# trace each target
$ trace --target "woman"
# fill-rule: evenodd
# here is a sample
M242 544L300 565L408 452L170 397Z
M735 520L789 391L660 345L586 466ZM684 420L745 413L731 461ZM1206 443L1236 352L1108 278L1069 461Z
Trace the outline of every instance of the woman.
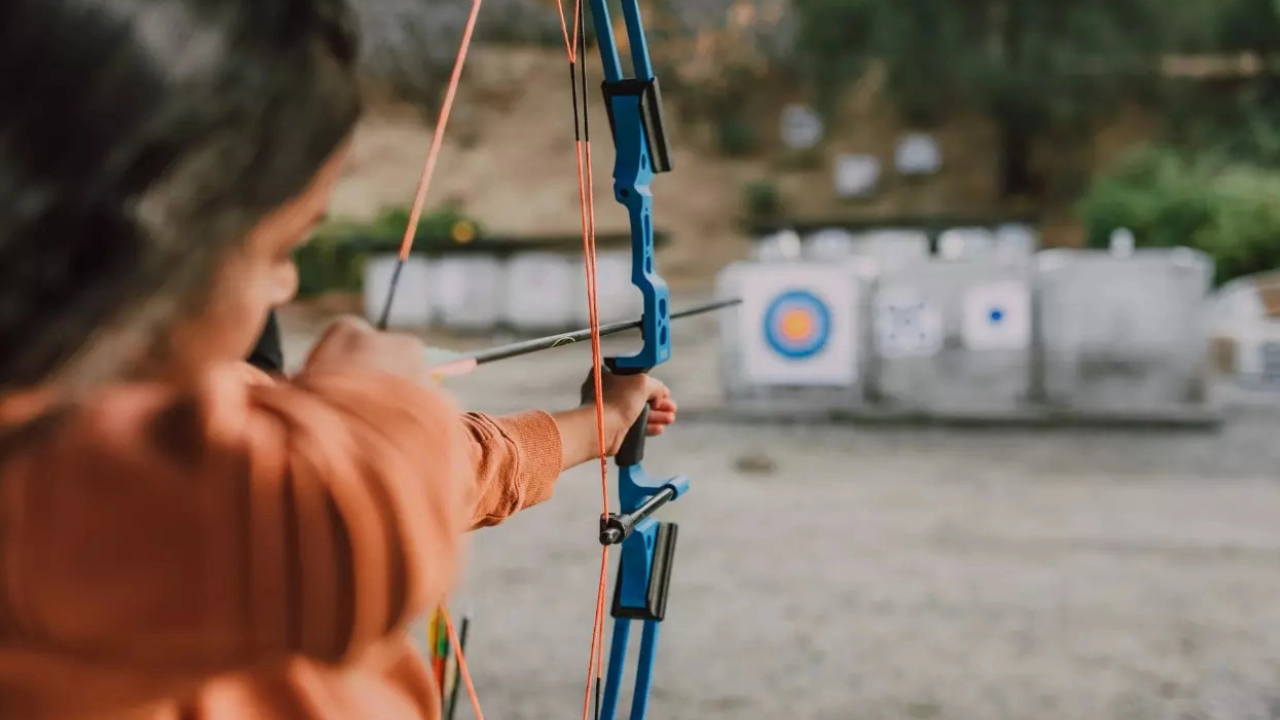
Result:
M298 284L292 254L322 215L361 107L354 70L355 32L340 0L5 0L0 5L0 473L0 720L350 718L392 720L436 718L440 702L404 632L409 619L442 600L456 574L462 534L549 498L560 471L596 456L594 407L493 417L460 411L431 382L420 342L343 319L329 328L295 377L276 380L244 363L272 308L292 298ZM642 377L609 377L603 394L609 451L649 402L651 434L673 421L675 408L660 382Z

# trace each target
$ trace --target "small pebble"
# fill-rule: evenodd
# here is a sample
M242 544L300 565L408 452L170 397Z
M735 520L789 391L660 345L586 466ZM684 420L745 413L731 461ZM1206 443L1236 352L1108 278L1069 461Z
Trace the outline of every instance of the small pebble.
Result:
M770 457L761 453L754 453L738 457L735 463L735 469L740 472L751 474L774 474L777 470L777 462Z

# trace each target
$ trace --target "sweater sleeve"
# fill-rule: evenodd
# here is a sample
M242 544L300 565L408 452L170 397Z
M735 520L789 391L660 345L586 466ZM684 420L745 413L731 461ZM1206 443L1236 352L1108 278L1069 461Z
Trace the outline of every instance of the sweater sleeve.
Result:
M462 533L477 524L491 524L548 496L559 469L559 436L549 415L533 413L501 418L463 414L443 394L391 376L375 374L307 378L296 383L247 384L241 372L215 374L195 393L180 395L151 386L117 388L0 431L0 695L7 693L4 650L88 659L113 671L185 679L266 664L299 654L333 664L357 655L442 598L455 578Z
M466 470L475 480L476 499L472 519L473 528L496 525L517 512L549 499L562 468L563 452L558 426L548 412L530 411L512 415L495 417L477 413L468 413L462 417L469 439L469 454L472 466Z

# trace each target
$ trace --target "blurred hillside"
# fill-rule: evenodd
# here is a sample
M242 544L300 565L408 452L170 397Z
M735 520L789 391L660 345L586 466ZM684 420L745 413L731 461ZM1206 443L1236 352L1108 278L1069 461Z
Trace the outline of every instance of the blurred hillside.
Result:
M1234 218L1280 216L1280 200L1253 188L1270 187L1280 158L1280 15L1269 0L1230 0L1173 6L1151 0L1082 0L1069 6L1044 0L990 0L956 7L925 0L711 0L691 3L644 2L653 59L661 78L676 169L655 180L656 224L672 236L662 267L673 280L700 282L725 263L748 253L745 229L752 219L781 224L937 217L1038 217L1044 246L1102 243L1113 227L1133 228L1140 244L1190 244L1232 264L1232 273L1268 269L1280 255L1280 229L1269 220L1242 227ZM431 208L454 206L490 232L503 235L574 234L578 229L578 190L572 147L572 113L560 27L553 8L520 0L493 0L484 7L429 202ZM408 203L430 140L430 127L469 3L458 0L373 0L359 5L368 34L366 65L379 98L359 130L354 160L335 200L334 215L353 220ZM609 192L613 150L599 96L590 98L598 226L603 233L626 229L626 217ZM874 193L855 200L838 200L833 182L839 158L851 154L874 156L885 170ZM939 172L910 178L892 172L894 148L907 132L931 135L942 154ZM808 152L782 146L782 113L793 102L815 109L825 126L821 142ZM592 91L599 87L598 60L594 47L586 51Z
M654 181L657 225L673 235L664 259L664 272L678 281L706 279L726 262L745 256L748 247L743 232L743 186L766 177L779 185L789 216L800 218L866 217L947 214L995 214L1027 209L1026 202L1002 202L996 190L995 133L980 117L948 119L935 133L944 154L943 169L935 178L888 186L873 198L851 204L834 198L830 158L841 152L869 153L890 164L894 144L908 128L880 101L874 77L849 93L841 114L846 120L827 130L827 152L814 164L785 163L780 148L768 148L750 158L725 157L715 146L713 126L682 114L679 99L667 102L677 169ZM578 187L573 155L573 128L564 54L553 49L491 46L473 49L433 183L429 206L456 205L492 232L505 235L562 234L578 231ZM431 139L432 126L418 109L405 104L379 100L358 129L351 162L335 196L331 211L339 218L370 219L385 207L409 204ZM591 106L597 223L602 232L627 230L627 216L610 192L613 149L603 105L597 96ZM763 87L752 103L772 110L753 115L759 137L777 136L780 110L796 93L780 82L776 88ZM1135 115L1099 133L1095 145L1100 163L1143 134L1144 120ZM1079 244L1079 232L1067 209L1043 227L1051 244Z
M564 53L548 49L531 49L478 47L473 50L446 137L429 202L432 208L451 203L478 220L489 232L502 235L573 234L579 231L579 191L574 159L572 113ZM679 280L682 275L705 276L748 249L737 234L735 209L743 182L760 172L759 161L736 161L704 156L677 129L674 147L675 172L659 177L654 184L657 226L675 235L664 259L664 275ZM431 128L414 108L384 103L376 106L358 129L352 160L331 206L335 216L369 219L382 207L409 204L431 139ZM626 232L629 226L625 210L613 200L611 181L613 149L604 108L597 96L591 106L597 226L600 232ZM671 107L672 120L677 123L678 107Z

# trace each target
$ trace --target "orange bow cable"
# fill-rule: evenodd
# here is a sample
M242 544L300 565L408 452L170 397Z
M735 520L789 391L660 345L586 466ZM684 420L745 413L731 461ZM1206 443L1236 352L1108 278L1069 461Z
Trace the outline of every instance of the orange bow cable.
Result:
M573 33L570 37L562 0L557 1L569 62L571 92L573 104L575 143L592 357L592 372L601 475L602 517L609 514L608 470L606 450L602 379L603 364L599 320L593 182L585 68L579 69L577 61L585 44L585 9L582 0L575 0L573 15ZM430 147L423 168L378 327L386 328L399 279L412 248L440 151L444 135L476 24L482 0L473 0ZM603 635L609 553L607 544L602 550L588 672L582 718L588 720L594 688L596 718L600 711ZM439 609L462 683L466 689L476 720L484 718L464 654L447 607L442 604Z
M423 167L393 273L387 297L378 325L379 329L386 329L401 273L410 255L442 145L444 134L457 93L461 77L483 0L473 0L438 118L431 143ZM437 609L446 629L450 646L456 658L459 675L468 695L476 720L485 720L450 614L445 603Z
M462 37L459 51L456 57L427 156L424 163L406 227L400 244L398 256L391 280L387 297L377 327L386 330L397 288L404 266L408 260L415 240L431 181L435 170L443 139L478 18L482 0L473 0Z
M602 517L608 515L610 509L602 384L603 365L598 307L598 297L594 201L586 67L578 63L585 49L585 8L583 0L574 0L571 37L562 0L556 1L568 58L573 117L581 219L592 359L592 371L601 477ZM602 658L609 557L609 546L605 545L602 550L587 675L583 699L582 720L589 719L594 698L595 717L599 717L603 665Z

